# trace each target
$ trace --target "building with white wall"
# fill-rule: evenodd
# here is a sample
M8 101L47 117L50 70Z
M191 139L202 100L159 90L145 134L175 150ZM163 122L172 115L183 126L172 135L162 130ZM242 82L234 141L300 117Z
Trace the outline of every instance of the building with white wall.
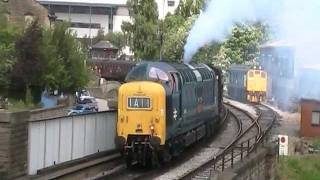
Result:
M123 21L130 21L130 18L128 8L126 4L127 0L36 0L48 9L49 13L54 13L57 17L56 21L69 21L71 24L71 28L77 33L77 37L82 38L88 37L89 38L95 37L97 34L99 29L102 29L105 33L121 31L121 25ZM173 13L179 4L179 0L154 0L158 3L159 18L163 19L168 12Z
M176 8L178 7L180 0L155 0L158 6L159 19L164 19L167 14L169 13L173 14Z

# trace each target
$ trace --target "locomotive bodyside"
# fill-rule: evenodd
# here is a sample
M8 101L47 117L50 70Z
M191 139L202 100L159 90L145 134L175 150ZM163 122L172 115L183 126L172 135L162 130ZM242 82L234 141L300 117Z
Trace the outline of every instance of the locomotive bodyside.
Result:
M118 112L117 133L116 142L119 148L122 149L126 157L127 165L131 165L132 159L144 164L157 159L164 160L169 160L172 155L176 155L183 150L183 148L205 137L213 134L219 119L221 104L221 99L219 94L222 92L221 88L221 74L202 64L194 66L190 65L159 62L149 62L138 65L128 74L127 79L129 82L122 85L119 90L119 101Z

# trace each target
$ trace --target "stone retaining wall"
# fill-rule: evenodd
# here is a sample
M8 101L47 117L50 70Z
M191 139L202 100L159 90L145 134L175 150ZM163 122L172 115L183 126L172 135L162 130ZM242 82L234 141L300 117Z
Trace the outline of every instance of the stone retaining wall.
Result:
M220 180L274 180L276 176L276 168L277 156L276 145L272 144L269 145L264 147L260 147L257 151L252 153L248 156L242 161L237 162L234 167L235 168L229 168L227 169L223 172L219 174L215 173L214 177L211 179Z
M0 179L6 180L7 179L15 179L27 175L27 164L28 156L27 158L28 146L28 120L30 116L30 112L17 112L13 113L5 111L1 111L0 114Z

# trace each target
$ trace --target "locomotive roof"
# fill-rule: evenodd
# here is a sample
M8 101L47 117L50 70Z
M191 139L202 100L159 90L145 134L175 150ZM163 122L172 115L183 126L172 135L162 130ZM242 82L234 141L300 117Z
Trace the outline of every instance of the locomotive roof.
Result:
M146 63L152 66L158 67L165 71L169 72L170 71L177 71L179 72L183 70L194 70L191 68L198 69L203 69L203 68L209 71L210 71L206 65L204 64L197 64L193 63L189 64L178 63L170 62L166 62L148 61L144 61L142 62L137 64L137 65Z
M179 72L182 77L184 82L189 82L200 81L214 78L215 74L213 70L206 65L204 64L189 64L175 63L167 62L147 61L143 61L145 62L138 63L137 66L140 66L147 65L149 70L151 66L160 69L166 73L173 72ZM130 72L127 77L133 77Z

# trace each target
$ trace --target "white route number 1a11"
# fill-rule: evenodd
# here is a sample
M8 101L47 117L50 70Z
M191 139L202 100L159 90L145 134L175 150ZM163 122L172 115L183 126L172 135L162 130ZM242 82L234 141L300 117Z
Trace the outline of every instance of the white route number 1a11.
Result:
M287 156L288 154L288 136L286 135L278 135L279 145L279 155L283 155Z

